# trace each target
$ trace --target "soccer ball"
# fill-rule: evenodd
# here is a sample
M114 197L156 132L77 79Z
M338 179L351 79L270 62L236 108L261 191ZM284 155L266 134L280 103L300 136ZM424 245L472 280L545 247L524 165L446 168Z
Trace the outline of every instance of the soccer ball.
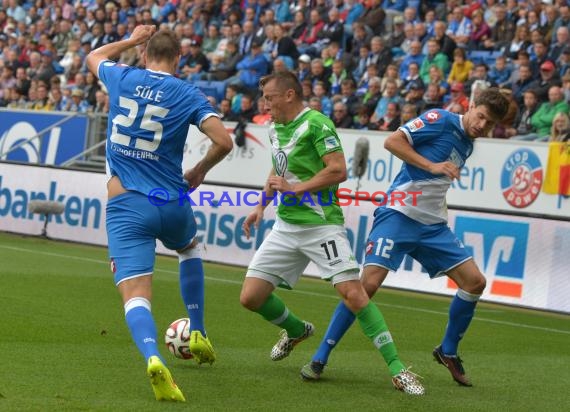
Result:
M189 348L190 332L190 322L189 318L182 318L176 320L170 324L165 333L165 342L168 349L175 357L182 359L192 359L192 355Z

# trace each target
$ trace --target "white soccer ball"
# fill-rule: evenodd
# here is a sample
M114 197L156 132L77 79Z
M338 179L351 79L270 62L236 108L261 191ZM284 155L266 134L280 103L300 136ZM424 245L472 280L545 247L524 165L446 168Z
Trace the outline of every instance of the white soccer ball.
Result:
M175 357L182 359L190 359L193 357L189 349L190 331L190 322L189 318L181 318L173 321L167 329L165 335L165 342L168 349Z

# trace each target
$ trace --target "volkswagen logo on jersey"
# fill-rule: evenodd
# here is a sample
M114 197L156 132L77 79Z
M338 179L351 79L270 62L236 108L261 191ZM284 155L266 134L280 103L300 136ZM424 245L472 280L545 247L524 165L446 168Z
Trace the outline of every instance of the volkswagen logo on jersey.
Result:
M534 202L539 194L543 179L543 169L539 158L534 152L528 149L519 149L511 154L505 162L503 166L501 177L501 187L503 195L509 205L518 208L525 208Z
M275 155L275 170L277 175L282 177L284 176L287 169L288 159L287 161L287 156L285 152L281 150L279 150Z

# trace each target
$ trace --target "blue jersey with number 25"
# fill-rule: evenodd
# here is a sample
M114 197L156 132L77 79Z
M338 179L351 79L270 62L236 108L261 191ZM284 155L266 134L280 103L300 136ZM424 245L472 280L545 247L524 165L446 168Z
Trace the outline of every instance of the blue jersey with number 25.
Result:
M205 96L198 88L167 73L125 66L107 60L100 63L98 69L99 77L109 91L109 117L106 148L107 170L109 177L118 176L126 189L139 192L147 195L158 188L166 189L171 200L177 198L180 189L187 190L187 184L183 181L182 166L182 157L189 126L193 124L199 126L209 117L218 115Z

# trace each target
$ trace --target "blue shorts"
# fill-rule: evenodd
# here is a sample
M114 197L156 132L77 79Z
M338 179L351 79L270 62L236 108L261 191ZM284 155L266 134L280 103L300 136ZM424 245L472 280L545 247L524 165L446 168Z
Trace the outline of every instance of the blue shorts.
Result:
M467 252L461 242L453 233L446 223L426 225L412 219L401 213L391 209L380 208L375 211L374 223L367 241L365 252L364 266L380 266L393 271L397 270L406 254L419 261L429 274L430 278L441 276L458 265L472 258Z
M168 249L175 250L184 248L189 245L196 233L196 224L192 209L188 201L180 206L177 199L161 206L157 206L150 203L146 195L137 192L129 191L113 198L108 201L106 209L106 226L108 241L109 255L116 285L124 280L153 272L155 256L156 239L160 239Z

